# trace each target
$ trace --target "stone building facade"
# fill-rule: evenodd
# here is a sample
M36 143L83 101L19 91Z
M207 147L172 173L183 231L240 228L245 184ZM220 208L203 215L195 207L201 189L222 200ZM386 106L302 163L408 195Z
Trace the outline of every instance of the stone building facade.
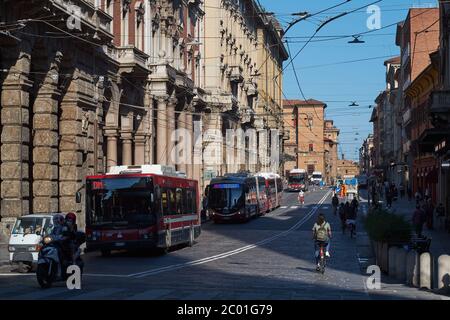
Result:
M84 190L84 180L87 175L106 173L112 165L137 165L147 163L174 164L190 178L200 179L200 166L187 165L194 161L179 162L179 157L193 158L193 145L176 152L177 137L172 137L174 130L181 128L193 133L194 120L200 119L205 106L200 85L201 58L199 39L203 29L201 21L204 14L201 1L148 1L126 0L68 1L34 2L31 9L27 1L1 0L0 4L5 31L0 32L1 142L0 201L3 233L6 225L23 214L72 211L78 214L80 228L84 225L83 201L76 204L75 193Z
M259 171L278 171L279 167L271 167L269 160L270 152L273 148L280 152L281 136L276 137L278 147L273 145L268 129L279 129L278 125L282 124L281 113L281 89L268 85L277 72L281 71L283 61L287 59L287 53L281 41L281 29L274 18L264 13L255 0L210 0L205 8L205 31L204 60L205 97L209 109L205 118L205 127L213 134L204 142L220 152L221 164L204 163L205 176L208 180L214 176L240 170ZM239 137L232 137L227 143L231 151L227 152L225 144L217 142L226 140L226 133L228 129L245 131L249 129L258 130L255 138L249 138L243 145L239 144ZM239 156L242 151L246 154L244 160ZM281 75L278 80L281 86Z

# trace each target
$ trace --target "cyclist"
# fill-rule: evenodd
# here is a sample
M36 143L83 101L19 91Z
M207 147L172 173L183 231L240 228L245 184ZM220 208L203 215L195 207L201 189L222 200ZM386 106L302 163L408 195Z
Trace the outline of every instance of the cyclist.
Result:
M339 207L339 215L341 222L342 230L343 234L345 234L346 222L346 213L344 203L342 202Z
M346 212L346 223L350 231L350 235L353 236L353 235L356 231L356 224L357 212L357 208L356 206L348 205L348 209ZM346 205L346 207L348 203L347 201Z
M301 189L298 195L298 200L300 204L304 204L304 191L302 190Z
M317 270L320 270L319 257L319 249L322 244L326 249L326 254L325 252L326 257L330 257L329 248L330 250L331 229L330 224L325 220L325 216L322 213L318 215L317 221L314 225L312 230L313 232L313 238L315 246L315 256L316 260Z
M336 216L338 206L339 204L339 200L336 194L335 193L332 199L333 212Z

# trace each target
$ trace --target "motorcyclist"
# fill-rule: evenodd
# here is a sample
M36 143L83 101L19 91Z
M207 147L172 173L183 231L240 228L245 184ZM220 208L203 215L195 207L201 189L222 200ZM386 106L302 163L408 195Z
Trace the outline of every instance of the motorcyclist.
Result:
M338 206L339 204L339 200L336 194L335 193L332 199L333 212L336 216Z
M65 223L63 231L64 240L65 248L67 255L74 264L75 261L75 254L77 249L76 246L76 234L77 230L76 219L76 215L72 212L70 212L66 214L65 219Z
M300 204L304 204L304 191L302 190L301 189L298 195L298 200Z

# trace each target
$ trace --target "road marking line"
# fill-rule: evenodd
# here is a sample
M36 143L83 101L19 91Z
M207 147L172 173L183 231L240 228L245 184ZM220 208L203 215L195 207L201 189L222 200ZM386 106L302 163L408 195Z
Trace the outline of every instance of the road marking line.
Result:
M288 206L282 206L279 208L284 209L288 208Z
M289 208L293 209L297 209L299 207L297 206L292 206Z
M314 215L319 209L325 200L329 195L332 192L329 190L316 205L312 208L308 214L290 228L280 233L268 238L262 240L255 243L256 244L249 245L216 255L193 261L173 265L159 268L152 270L131 274L126 277L141 278L158 274L169 271L172 271L187 267L206 263L221 259L244 252L262 245L272 242L277 239L281 237L285 236L294 231L300 227Z

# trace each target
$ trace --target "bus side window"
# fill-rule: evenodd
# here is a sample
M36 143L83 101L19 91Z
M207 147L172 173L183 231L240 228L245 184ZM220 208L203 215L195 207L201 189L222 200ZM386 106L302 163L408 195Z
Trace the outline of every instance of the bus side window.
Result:
M161 201L162 205L163 215L169 215L169 203L168 194L168 190L164 188L161 192Z
M176 214L176 204L175 189L168 189L169 201L169 215L173 215Z
M185 209L183 205L183 190L180 188L176 188L176 214L183 214L185 211Z

